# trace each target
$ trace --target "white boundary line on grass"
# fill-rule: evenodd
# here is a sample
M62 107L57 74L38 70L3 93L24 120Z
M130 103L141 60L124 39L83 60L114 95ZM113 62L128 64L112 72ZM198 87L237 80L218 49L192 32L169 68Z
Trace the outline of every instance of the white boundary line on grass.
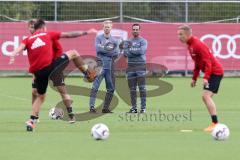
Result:
M6 97L7 98L19 100L24 101L28 101L28 102L32 100L29 100L29 99L16 96L13 96L4 94L0 94L1 97Z
M27 102L31 102L33 100L25 98L17 96L15 96L4 94L0 94L1 97L5 97L11 99L19 100ZM44 104L51 105L53 105L45 101Z

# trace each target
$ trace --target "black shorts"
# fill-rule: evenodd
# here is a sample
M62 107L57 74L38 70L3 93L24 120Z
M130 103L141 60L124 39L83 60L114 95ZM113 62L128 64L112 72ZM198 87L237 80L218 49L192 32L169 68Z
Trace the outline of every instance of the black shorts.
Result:
M65 85L64 81L64 77L63 70L68 66L69 62L69 61L66 55L65 54L55 60L52 65L53 65L54 69L50 75L49 79L50 78L52 80L53 84L54 87L58 86L62 86Z
M51 76L50 79L52 80L54 88L55 87L60 86L64 86L65 85L64 80L64 76L63 72L62 72L58 74L54 74L54 76ZM32 88L38 88L36 86L36 82L35 77L32 82Z
M38 94L45 94L47 89L48 83L48 79L50 78L53 82L54 80L56 85L57 83L57 87L60 84L64 83L61 78L61 76L63 76L62 72L66 67L69 62L67 55L63 54L63 55L55 60L49 65L38 71L34 73L35 77L35 81L34 79L36 89L37 89Z
M208 90L216 94L217 93L218 93L219 88L221 80L222 80L223 76L224 75L216 75L212 74L209 79L208 81L209 85L208 86L204 86L204 90Z
M36 88L34 89L38 88L36 86L36 79L34 77L32 80L32 88Z

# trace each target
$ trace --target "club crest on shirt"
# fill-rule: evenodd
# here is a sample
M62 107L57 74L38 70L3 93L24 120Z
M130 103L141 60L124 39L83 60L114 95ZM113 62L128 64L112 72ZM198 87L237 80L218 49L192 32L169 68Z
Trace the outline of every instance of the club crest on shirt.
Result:
M140 48L141 47L141 43L135 42L133 42L132 45L133 47Z

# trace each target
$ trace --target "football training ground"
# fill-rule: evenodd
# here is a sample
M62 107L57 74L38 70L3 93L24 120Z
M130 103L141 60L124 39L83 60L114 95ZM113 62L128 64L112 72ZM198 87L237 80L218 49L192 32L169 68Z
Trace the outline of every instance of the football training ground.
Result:
M49 87L47 97L40 114L40 120L35 131L31 133L25 131L25 122L29 117L31 106L31 78L0 78L0 160L104 160L121 160L125 159L138 160L151 160L155 159L170 160L216 160L235 160L240 159L239 147L240 141L240 109L240 82L239 78L223 78L219 92L214 98L218 111L218 117L221 123L226 124L230 130L230 136L228 140L224 141L215 141L210 134L203 132L203 128L207 127L210 122L210 118L206 109L201 99L202 83L200 78L196 88L190 88L191 78L164 78L160 79L168 85L172 86L172 90L167 90L166 93L162 92L159 96L151 96L147 98L147 114L124 114L129 110L129 106L124 101L122 97L129 92L128 90L115 93L117 99L116 106L114 113L101 116L94 118L86 116L85 121L79 121L74 124L68 124L67 121L59 120L51 120L48 115L49 109L55 106L61 99L57 92ZM104 123L110 128L110 137L104 141L99 141L93 140L90 134L91 127L97 123ZM76 91L72 97L74 101L73 105L75 112L83 113L88 111L88 102L89 98ZM85 82L80 78L67 78L65 84L90 88L91 84ZM148 90L153 90L157 88L166 90L166 85L162 83L158 86L150 85L146 86ZM101 90L105 88L104 83L102 83ZM101 100L97 100L97 104L103 103Z

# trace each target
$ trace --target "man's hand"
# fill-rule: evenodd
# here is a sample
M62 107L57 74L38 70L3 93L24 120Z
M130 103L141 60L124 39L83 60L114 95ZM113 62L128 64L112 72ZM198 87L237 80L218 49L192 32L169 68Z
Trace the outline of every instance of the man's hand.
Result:
M192 80L191 85L191 87L195 87L196 85L196 80Z
M122 41L119 45L120 50L121 49L124 49L124 42Z
M119 45L120 50L121 49L125 49L133 47L132 46L132 45L131 41L125 40L126 41L122 41Z
M205 88L209 88L209 84L207 79L203 79L203 84Z
M88 29L87 34L96 34L98 31L95 29L93 28L89 30Z

